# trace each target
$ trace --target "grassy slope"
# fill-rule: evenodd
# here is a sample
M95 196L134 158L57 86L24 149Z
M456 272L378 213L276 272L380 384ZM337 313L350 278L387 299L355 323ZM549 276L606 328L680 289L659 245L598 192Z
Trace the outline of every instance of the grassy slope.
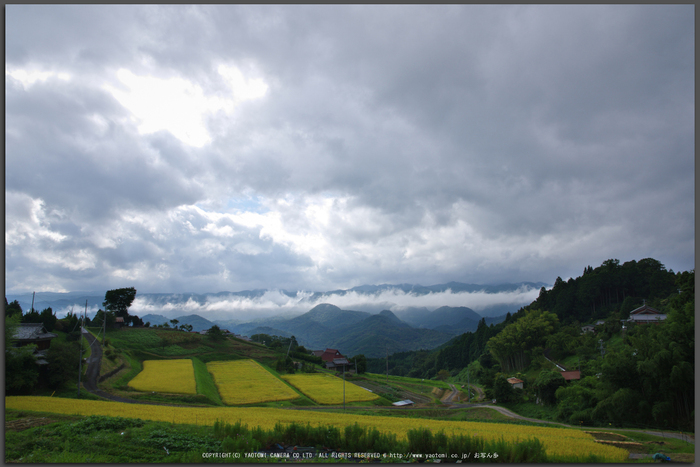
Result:
M192 357L192 361L194 369L197 390L197 394L200 394L206 397L217 405L223 406L223 403L213 380L204 363L196 357Z

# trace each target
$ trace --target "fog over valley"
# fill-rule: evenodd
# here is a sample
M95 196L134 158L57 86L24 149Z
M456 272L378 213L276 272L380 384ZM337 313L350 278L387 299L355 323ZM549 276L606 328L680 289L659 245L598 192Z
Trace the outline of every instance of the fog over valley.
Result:
M365 311L373 314L388 309L400 317L404 311L416 308L425 308L431 311L443 306L456 307L467 307L484 316L494 316L516 311L522 306L530 303L538 296L540 287L547 284L537 283L504 284L497 286L487 286L454 283L431 286L438 291L426 291L427 287L413 286L414 291L410 291L411 286L384 286L374 293L355 290L340 290L322 293L303 291L291 292L279 289L236 292L224 292L205 294L166 294L138 293L128 313L143 317L148 314L161 315L170 319L195 314L210 320L235 320L241 322L276 316L290 318L307 312L319 304L328 303L345 310ZM36 293L34 308L40 310L50 306L60 318L72 310L76 313L84 311L86 299L88 316L93 316L104 300L104 293L95 292L75 293ZM7 295L9 301L17 299L25 310L31 307L32 294ZM457 289L461 286L474 291L454 291L448 286Z

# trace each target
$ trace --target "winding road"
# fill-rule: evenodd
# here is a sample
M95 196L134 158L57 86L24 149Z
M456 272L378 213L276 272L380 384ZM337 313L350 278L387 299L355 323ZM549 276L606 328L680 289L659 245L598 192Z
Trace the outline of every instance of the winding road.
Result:
M144 404L151 404L148 402L138 401L131 399L120 397L100 390L97 385L99 375L102 356L102 349L100 344L96 337L82 327L82 332L84 336L89 342L91 350L91 355L87 360L87 369L84 384L84 388L89 392L100 397L117 402ZM173 404L154 404L152 405L175 405Z

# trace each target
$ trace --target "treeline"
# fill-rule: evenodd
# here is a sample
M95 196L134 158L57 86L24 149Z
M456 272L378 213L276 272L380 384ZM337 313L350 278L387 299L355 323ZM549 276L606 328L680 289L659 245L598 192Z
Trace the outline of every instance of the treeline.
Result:
M465 333L433 351L404 352L390 355L388 365L391 374L425 378L439 378L446 374L460 381L477 381L485 387L487 398L495 397L501 402L535 402L556 407L556 418L567 423L597 425L627 425L692 428L694 419L694 270L678 273L670 272L657 260L649 258L622 264L611 258L595 269L588 265L580 277L564 281L558 277L552 290L541 289L538 299L507 318L503 323L487 326L483 319L475 332ZM657 325L638 325L627 323L624 333L622 327L630 312L645 303L666 314L668 319ZM581 380L566 382L559 371L544 358L573 361L581 371ZM387 363L385 359L368 359L368 372L385 373ZM513 390L505 379L512 376L525 380L525 390ZM603 320L594 333L582 333L581 325Z
M618 259L609 259L596 268L587 265L580 277L564 281L558 276L551 290L541 289L539 297L525 309L540 309L555 313L563 325L576 321L583 323L605 318L612 312L618 311L621 319L629 318L629 312L641 305L644 299L652 306L661 306L660 301L677 291L677 276L672 270L667 271L663 264L651 257L637 261L632 260L621 265Z
M486 352L486 344L490 338L502 331L513 319L512 315L508 313L505 320L500 323L487 325L484 318L481 319L475 332L468 332L456 337L437 349L400 352L392 354L388 361L389 373L393 375L430 379L436 377L441 370L451 371L454 377L463 368ZM367 371L373 373L385 373L387 364L385 358L367 358Z
M389 358L389 374L426 378L435 378L440 370L447 370L455 377L464 367L479 359L486 351L486 342L504 330L506 326L522 317L527 310L545 310L556 315L563 329L556 328L564 333L556 337L564 341L571 333L578 334L579 326L602 318L623 319L629 318L629 312L642 305L644 301L654 307L662 307L661 302L677 291L679 278L689 272L675 274L672 270L668 272L663 264L651 257L637 261L629 261L621 265L618 259L609 259L596 268L585 267L582 276L564 281L558 276L551 291L542 287L538 298L531 304L522 308L512 315L508 313L504 321L495 325L486 325L485 320L481 320L476 331L462 334L437 349L393 353ZM368 362L368 372L384 373L386 369L386 359L382 358L370 358ZM526 356L520 355L521 364L512 363L512 367L522 367ZM561 346L554 345L556 352Z
M81 336L78 317L71 313L61 319L57 319L50 308L41 313L33 311L23 316L19 304L10 307L5 298L5 391L7 395L18 395L31 394L41 389L57 390L70 381L78 381L78 362L76 358L80 354L79 347L79 340ZM33 344L15 348L15 334L20 323L43 323L43 319L47 319L51 330L59 336L51 342L49 349L42 352L37 352L37 346ZM21 318L28 315L29 319L25 321Z

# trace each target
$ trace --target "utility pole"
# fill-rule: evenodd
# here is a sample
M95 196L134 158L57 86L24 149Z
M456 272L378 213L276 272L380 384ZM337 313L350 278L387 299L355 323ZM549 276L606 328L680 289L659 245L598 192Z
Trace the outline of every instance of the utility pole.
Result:
M343 364L343 409L345 413L345 364Z
M385 344L386 352L386 383L388 387L388 345Z
M106 315L107 311L106 308L103 312L103 339L102 343L103 347L105 346L106 338Z
M77 390L77 399L80 395L80 389L82 370L83 338L83 333L84 315L81 323L80 324L80 343L79 366L79 376ZM86 301L85 310L85 315L87 308L87 299Z
M470 403L471 389L470 384L469 371L467 367L468 383L467 387L468 389L468 403Z
M34 304L35 292L33 292L33 295L31 308L30 312L34 310Z

